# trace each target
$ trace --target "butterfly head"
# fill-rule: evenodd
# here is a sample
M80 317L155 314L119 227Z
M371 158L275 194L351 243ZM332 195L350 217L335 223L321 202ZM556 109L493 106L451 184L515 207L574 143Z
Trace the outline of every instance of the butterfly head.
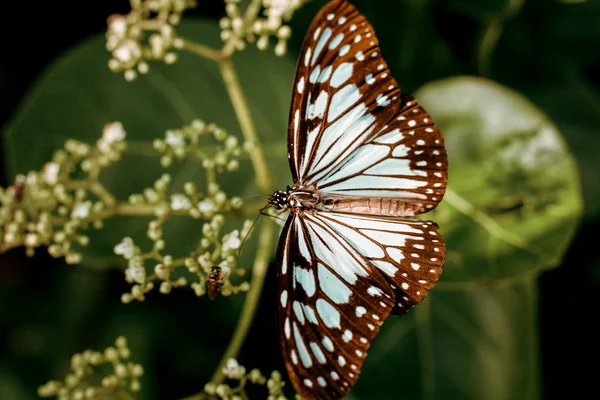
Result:
M286 209L288 206L288 191L277 191L270 197L269 202L269 206L271 206L278 210Z

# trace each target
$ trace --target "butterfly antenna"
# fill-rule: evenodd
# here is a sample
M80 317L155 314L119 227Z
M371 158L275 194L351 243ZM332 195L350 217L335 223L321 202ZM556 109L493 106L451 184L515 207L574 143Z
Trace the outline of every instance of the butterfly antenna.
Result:
M264 210L271 206L268 204L263 207L262 207L257 215L254 220L248 231L242 240L241 244L240 245L237 257L239 258L241 255L243 246L246 240L249 236L257 221L260 216L264 214ZM256 197L258 196L254 196L252 197Z
M271 197L271 195L267 194L257 194L259 195L255 195L244 197L243 200L246 200L261 197Z

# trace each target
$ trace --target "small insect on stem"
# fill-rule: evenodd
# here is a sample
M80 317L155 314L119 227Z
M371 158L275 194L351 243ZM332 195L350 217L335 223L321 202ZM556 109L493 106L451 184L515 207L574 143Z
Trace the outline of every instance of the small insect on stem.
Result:
M223 285L224 281L231 272L230 268L226 266L213 266L207 280L207 289L208 295L211 300L214 300L219 293Z

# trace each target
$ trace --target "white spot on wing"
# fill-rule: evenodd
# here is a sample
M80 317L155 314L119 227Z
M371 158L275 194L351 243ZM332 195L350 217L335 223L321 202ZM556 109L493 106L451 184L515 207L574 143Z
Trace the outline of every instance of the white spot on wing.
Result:
M340 328L340 324L341 318L340 312L328 302L322 299L318 299L316 302L316 306L317 312L325 325L330 328Z
M304 90L305 82L305 78L303 77L302 76L297 85L297 89L298 93L302 94Z
M336 304L343 304L348 302L352 293L352 291L336 276L325 266L321 262L318 265L318 275L319 285L323 293Z
M353 67L352 63L347 62L339 65L333 73L331 80L331 86L335 88L339 87L351 77L353 72ZM333 98L332 101L333 104ZM335 99L335 94L334 97Z
M345 112L360 99L360 94L357 86L352 84L348 84L335 93L332 97L330 104L330 108L327 119L327 122L330 122L338 117Z
M333 352L334 348L334 347L333 343L329 337L325 336L322 340L322 343L326 350L330 351L328 352Z
M365 308L361 306L357 306L356 309L356 316L358 317L362 317L365 313L366 315L366 310Z
M318 362L322 364L326 363L326 360L325 356L320 348L317 343L313 342L310 342L310 347Z
M294 337L296 344L300 357L302 364L306 369L312 366L312 359L310 356L301 336L296 323L294 321L293 325L293 329Z
M315 47L315 50L311 60L311 66L315 64L316 60L319 56L322 50L326 43L329 39L331 37L332 31L330 28L325 28L318 41Z
M316 290L315 283L315 279L313 271L311 270L300 268L302 267L294 266L294 277L295 281L299 283L303 288L309 298L314 295Z
M331 50L335 49L340 44L344 37L344 34L342 33L337 34L334 38L330 43L328 47Z

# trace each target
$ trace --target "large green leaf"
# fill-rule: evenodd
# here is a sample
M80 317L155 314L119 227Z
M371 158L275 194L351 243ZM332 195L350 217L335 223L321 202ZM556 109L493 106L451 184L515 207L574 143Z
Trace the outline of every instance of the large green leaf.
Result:
M517 93L488 80L470 77L457 77L428 84L416 93L417 98L431 114L445 137L449 161L449 189L440 207L426 216L438 222L447 242L448 253L441 285L449 285L475 281L485 282L531 274L558 264L567 248L579 221L582 210L581 189L577 167L556 127L539 109Z
M8 173L12 175L41 167L69 137L93 143L100 137L104 123L116 120L123 122L130 145L124 159L102 172L101 181L121 200L126 200L131 193L139 193L154 182L165 170L160 167L158 155L151 147L152 140L163 136L165 130L179 128L198 118L214 123L241 137L240 130L217 63L183 51L174 65L152 64L150 72L131 83L126 82L121 74L111 73L107 66L109 55L105 48L105 36L98 35L72 50L52 64L30 91L24 103L8 125L4 138ZM294 65L290 59L260 52L252 47L233 58L242 87L248 98L250 110L261 139L269 143L265 148L269 166L279 186L284 187L291 179L287 162L285 141ZM113 247L125 235L144 239L149 219L121 217L108 220L101 232L91 232L90 244L84 251L85 264L103 265L111 256ZM165 225L165 237L174 256L185 255L199 238L201 223L190 218L177 218ZM228 195L251 196L259 194L249 160L244 159L240 171L229 174L220 183ZM213 22L189 21L178 27L181 35L217 48L221 43L218 26ZM190 160L176 164L166 170L173 176L172 187L174 192L182 192L184 181L195 181L202 187L204 172L199 163Z
M530 280L503 287L485 287L462 291L444 291L434 290L423 303L404 317L392 317L386 321L372 345L360 378L349 398L372 399L482 399L490 400L513 399L531 400L539 397L537 327L537 292L535 282Z

